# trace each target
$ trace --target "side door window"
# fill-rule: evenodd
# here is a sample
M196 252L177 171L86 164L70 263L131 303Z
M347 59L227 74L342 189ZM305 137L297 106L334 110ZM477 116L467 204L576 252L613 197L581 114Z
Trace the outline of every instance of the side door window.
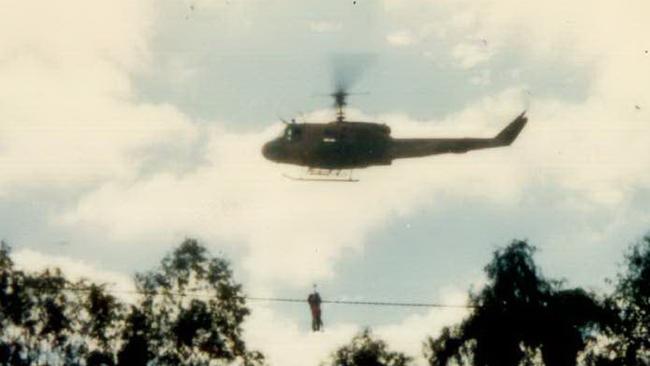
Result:
M322 142L327 143L335 143L339 141L340 135L339 130L334 128L327 128L324 130Z

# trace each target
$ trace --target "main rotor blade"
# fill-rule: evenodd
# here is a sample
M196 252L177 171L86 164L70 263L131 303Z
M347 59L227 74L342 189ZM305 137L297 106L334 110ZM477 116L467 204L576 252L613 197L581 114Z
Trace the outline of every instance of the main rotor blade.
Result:
M334 94L339 93L346 93L361 77L365 70L369 68L375 60L375 56L371 54L337 54L331 58L334 88Z

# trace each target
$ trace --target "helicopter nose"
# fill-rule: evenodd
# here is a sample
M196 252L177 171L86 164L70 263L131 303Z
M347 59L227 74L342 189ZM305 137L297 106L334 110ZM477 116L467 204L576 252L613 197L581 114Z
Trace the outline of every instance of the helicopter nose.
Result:
M272 141L263 145L262 150L262 155L267 159L272 161L276 159L277 155L277 150L274 145Z

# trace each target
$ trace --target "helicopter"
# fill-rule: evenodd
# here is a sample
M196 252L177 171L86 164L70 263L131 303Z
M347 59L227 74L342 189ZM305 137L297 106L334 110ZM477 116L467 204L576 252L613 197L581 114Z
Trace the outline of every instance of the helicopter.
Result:
M390 127L382 123L346 120L344 108L347 104L347 98L350 94L345 89L339 88L332 95L336 111L336 120L326 123L297 123L294 118L289 122L283 121L286 125L282 135L266 143L262 148L262 154L266 159L275 162L307 167L307 174L302 177L285 176L290 179L299 180L358 181L352 178L352 170L375 166L390 165L394 159L413 158L448 153L465 153L471 150L509 146L517 137L528 121L524 111L492 138L392 138Z

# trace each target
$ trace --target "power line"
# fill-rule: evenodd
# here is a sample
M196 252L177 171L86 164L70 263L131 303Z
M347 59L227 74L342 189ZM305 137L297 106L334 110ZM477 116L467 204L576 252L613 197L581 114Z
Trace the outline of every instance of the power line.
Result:
M363 305L374 306L412 307L421 307L444 308L477 308L477 306L469 305L448 304L432 303L399 302L390 302L368 301L333 300L322 300L321 302L325 304ZM246 296L246 300L257 301L282 302L303 303L307 302L306 300L289 298L276 298L250 297Z
M322 300L321 303L326 304L351 305L370 306L405 307L451 308L464 309L471 309L476 308L479 306L471 305L433 303L403 302L379 301L364 301L342 300ZM181 296L196 296L206 298L212 298L212 294L207 293L206 289L189 288L184 291L152 292L140 290L118 290L114 289L110 290L102 288L103 291L114 295L119 293L124 294L151 294L155 295L160 294L165 294ZM306 299L271 297L241 296L244 299L254 301L278 302L297 303L307 303ZM89 292L92 287L68 286L60 289L65 291L80 292Z

